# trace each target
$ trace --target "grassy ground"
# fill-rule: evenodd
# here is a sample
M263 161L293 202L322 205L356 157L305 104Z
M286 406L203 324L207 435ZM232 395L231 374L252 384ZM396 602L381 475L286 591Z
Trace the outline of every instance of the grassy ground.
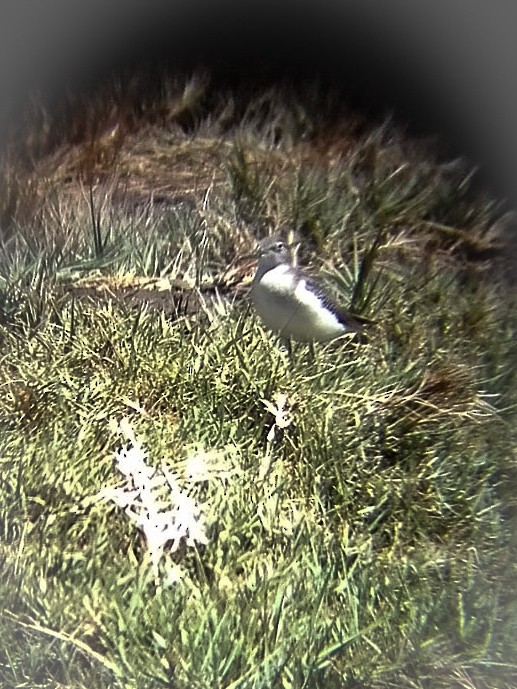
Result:
M470 173L459 163L438 163L429 152L385 124L354 134L344 126L330 140L305 111L271 92L253 101L237 123L223 126L223 116L201 119L195 127L136 127L105 158L90 156L88 176L77 162L85 146L46 156L24 183L4 169L4 236L0 260L0 597L0 681L2 687L161 687L194 688L513 687L517 673L515 572L515 298L504 268L505 223L492 202L472 191ZM300 260L322 271L341 300L377 322L366 342L337 341L310 351L298 345L291 360L255 317L245 295L253 263L241 259L265 233L293 228L305 239ZM144 462L156 472L148 493L127 497L133 516L124 509L123 496L145 472ZM151 545L152 519L167 516L172 536ZM123 457L140 463L140 475L121 471ZM109 145L99 136L96 150Z

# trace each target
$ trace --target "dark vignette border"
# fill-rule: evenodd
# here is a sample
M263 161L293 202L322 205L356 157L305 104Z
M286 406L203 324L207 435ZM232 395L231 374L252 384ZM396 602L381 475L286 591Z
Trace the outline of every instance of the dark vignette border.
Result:
M517 5L509 0L457 0L453 3L434 0L346 1L332 3L326 0L272 2L213 0L113 0L109 3L96 0L47 0L41 3L13 0L0 8L0 124L16 116L31 88L48 89L59 100L59 91L69 85L96 82L111 68L154 62L189 68L201 63L215 69L221 80L245 79L249 82L287 74L301 81L313 75L338 85L346 100L377 115L392 111L416 133L438 133L448 155L463 155L480 167L483 181L495 195L515 205L517 198L517 80L514 69L517 62Z

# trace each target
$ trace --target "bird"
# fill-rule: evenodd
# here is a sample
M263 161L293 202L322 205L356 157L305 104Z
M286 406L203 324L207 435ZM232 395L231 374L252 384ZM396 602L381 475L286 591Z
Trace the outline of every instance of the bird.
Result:
M329 341L348 333L360 333L370 320L350 313L334 304L317 281L292 263L288 245L279 237L271 237L260 241L255 255L258 259L257 267L252 281L250 294L255 310L267 328L290 340L309 343Z

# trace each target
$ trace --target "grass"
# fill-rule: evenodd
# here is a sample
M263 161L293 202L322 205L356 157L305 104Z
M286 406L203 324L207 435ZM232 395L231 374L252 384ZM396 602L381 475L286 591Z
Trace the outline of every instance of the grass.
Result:
M35 211L28 218L20 211L5 226L0 265L0 435L1 685L7 687L149 687L206 688L513 687L516 674L515 523L515 298L503 268L504 235L497 234L497 206L471 189L471 175L460 162L443 164L387 124L344 142L341 133L325 153L307 144L292 121L317 131L317 123L296 116L275 92L257 99L233 129L207 117L190 136L156 128L131 133L117 155L119 171L90 186L64 174L66 155L49 176L33 181ZM241 259L267 231L296 229L305 241L299 258L320 269L345 305L350 303L376 322L367 342L337 341L309 350L295 346L292 361L256 319L244 295L252 264ZM166 544L157 570L152 568L145 536L123 508L99 494L124 482L114 460L133 444L151 468L166 472L199 507L207 542ZM156 156L173 171L169 188L145 198L141 164L130 170L135 147L147 151L146 171ZM186 151L203 159L195 186L181 187ZM120 421L134 440L120 433Z

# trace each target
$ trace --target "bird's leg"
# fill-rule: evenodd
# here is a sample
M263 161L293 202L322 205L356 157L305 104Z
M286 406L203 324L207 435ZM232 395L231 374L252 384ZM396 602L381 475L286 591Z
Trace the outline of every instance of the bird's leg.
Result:
M292 340L293 339L289 338L287 340L287 345L289 356L290 359L293 364L294 362L294 358L293 349Z
M294 362L293 351L292 340L288 337L280 336L280 348L283 353L287 354L288 359L292 363Z

